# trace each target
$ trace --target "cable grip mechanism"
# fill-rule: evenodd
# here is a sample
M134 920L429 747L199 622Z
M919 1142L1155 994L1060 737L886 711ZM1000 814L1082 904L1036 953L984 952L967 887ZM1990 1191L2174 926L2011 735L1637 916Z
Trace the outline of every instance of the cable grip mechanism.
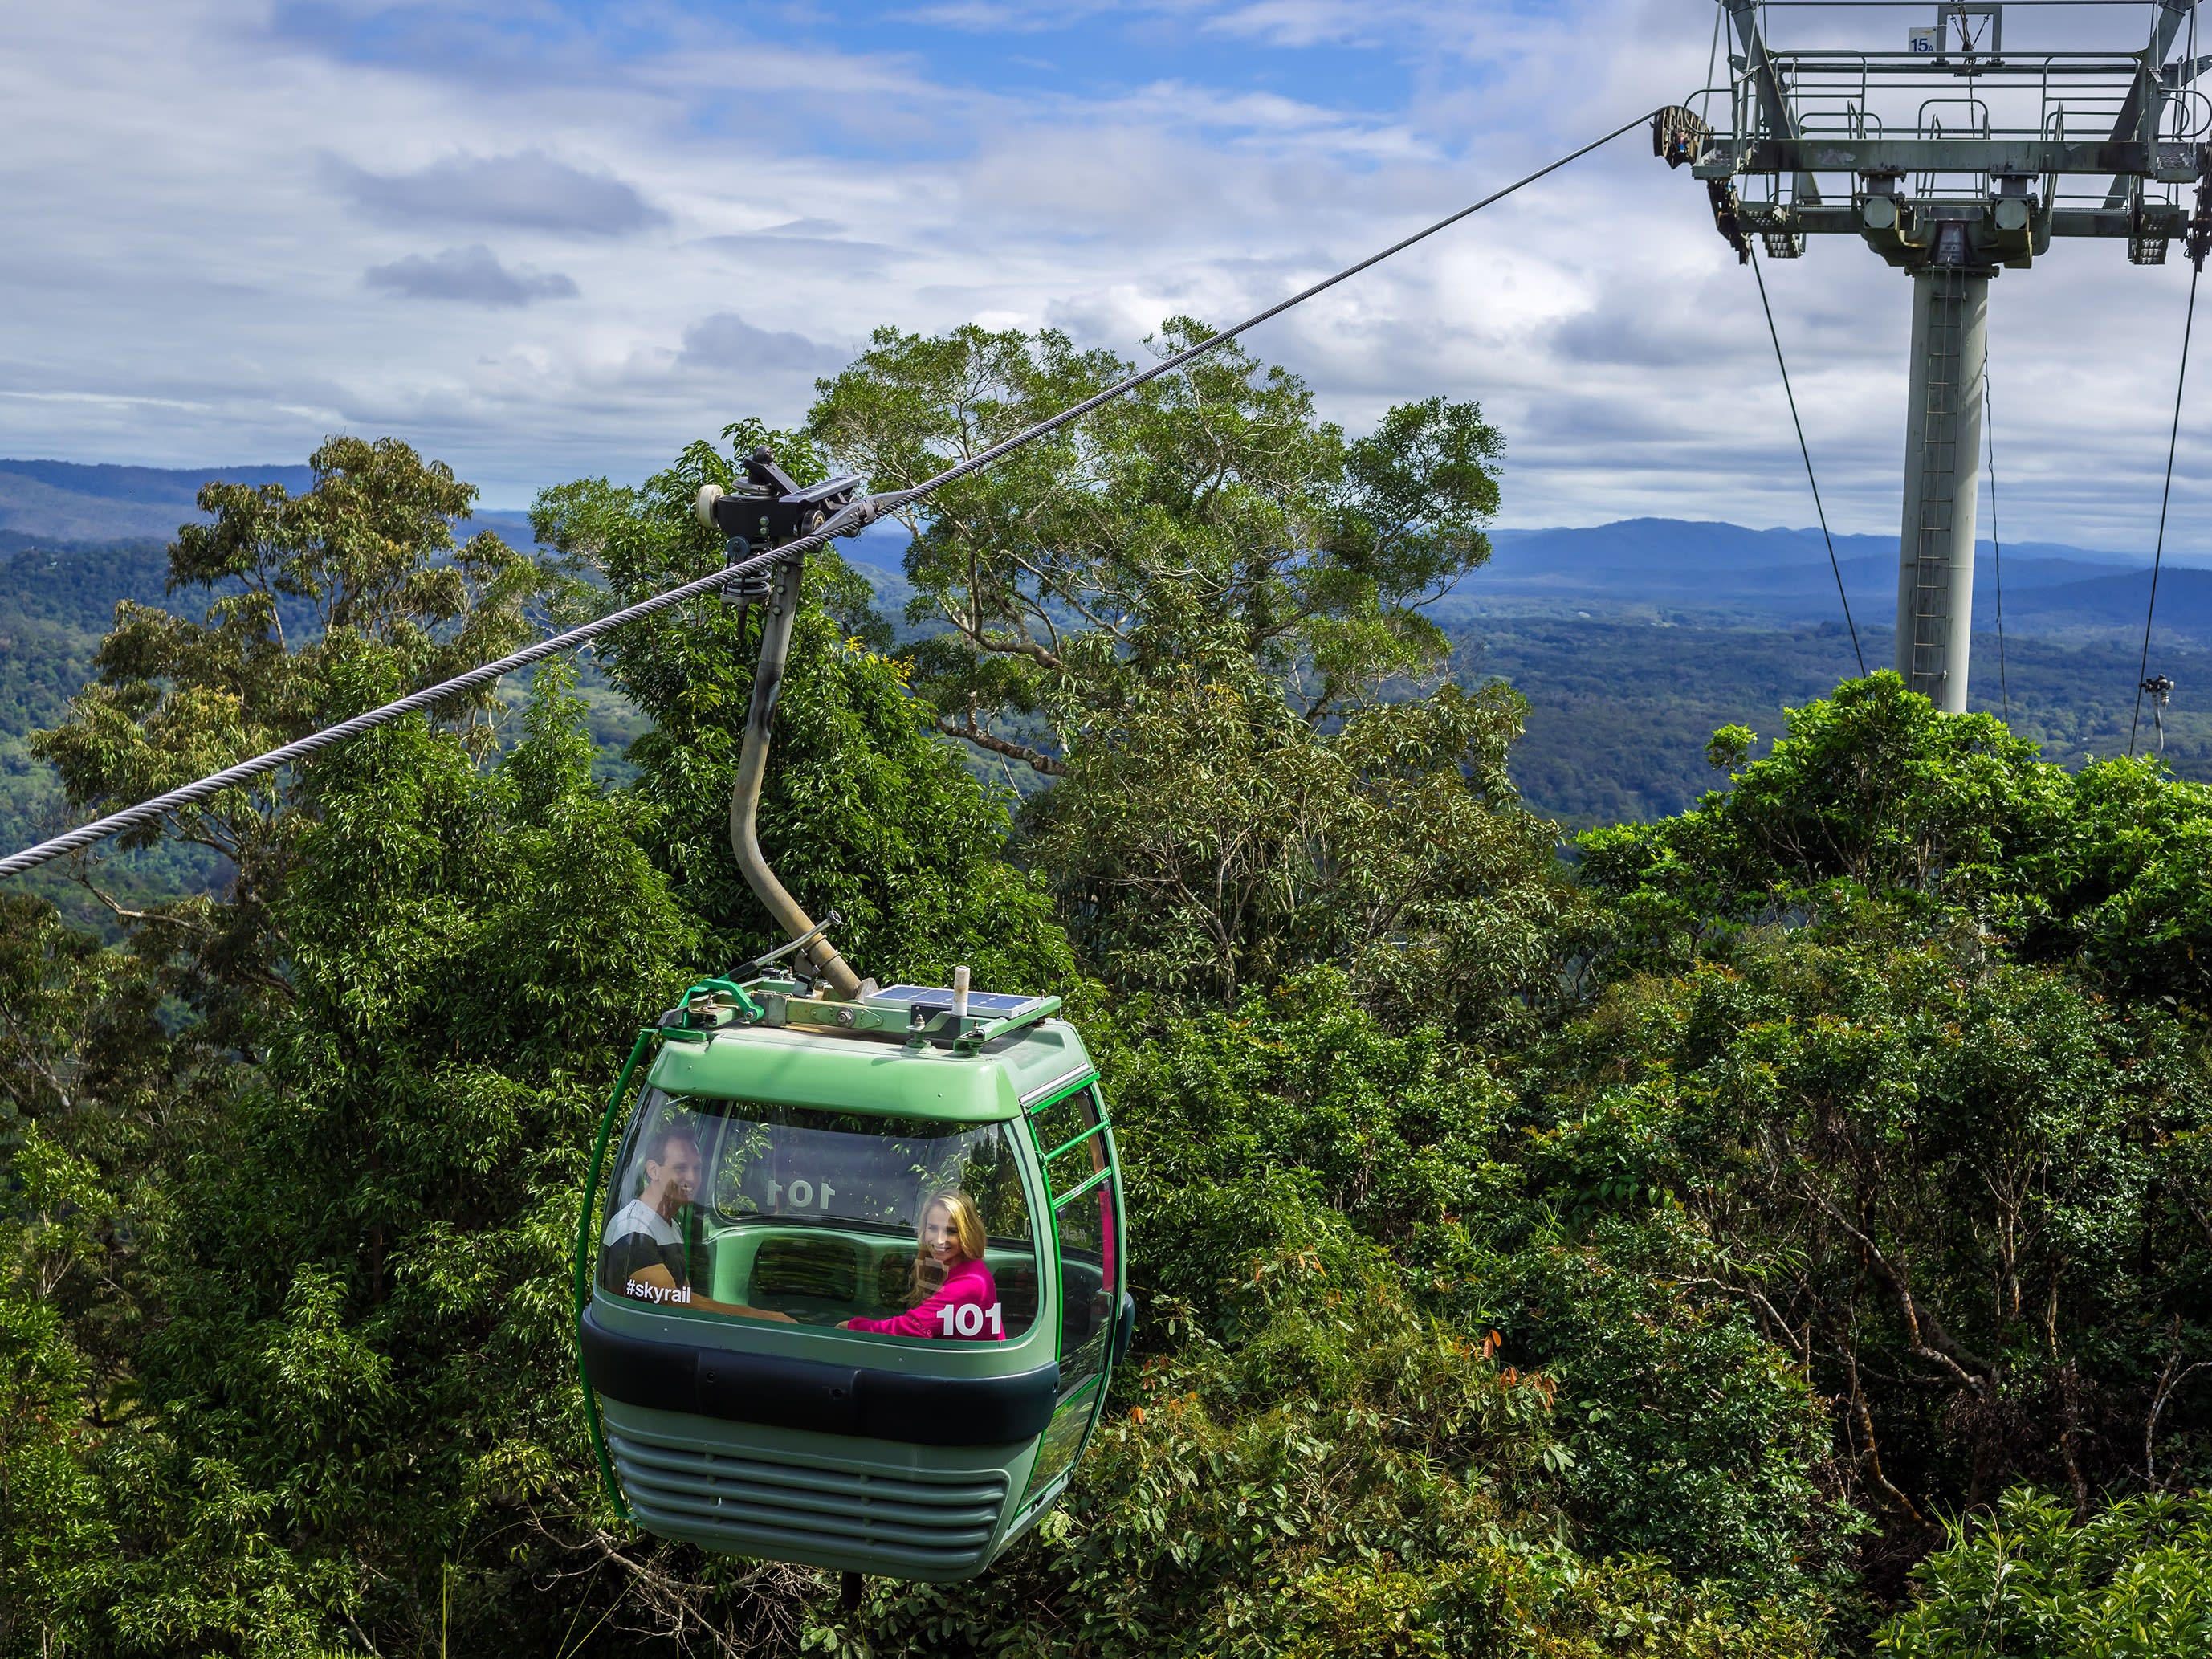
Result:
M725 568L738 567L750 559L756 548L774 548L821 529L832 516L863 498L866 480L858 474L842 474L803 489L779 465L769 450L760 447L745 459L745 482L732 492L712 483L699 487L695 501L695 514L704 526L720 531L726 538ZM720 597L735 608L741 635L747 608L769 597L773 579L769 568L763 567L746 571L721 586Z
M702 526L720 531L726 537L743 538L750 547L773 548L820 529L834 515L862 496L867 481L859 474L846 473L802 488L777 464L771 452L762 447L745 458L745 482L732 491L713 483L700 486L694 509Z

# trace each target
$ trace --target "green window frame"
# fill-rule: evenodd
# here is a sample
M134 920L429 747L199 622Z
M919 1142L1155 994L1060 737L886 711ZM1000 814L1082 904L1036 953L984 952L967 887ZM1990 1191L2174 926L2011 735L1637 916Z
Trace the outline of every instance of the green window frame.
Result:
M1019 1507L1024 1521L1065 1483L1095 1427L1111 1369L1112 1314L1070 1352L1063 1213L1071 1204L1095 1200L1102 1188L1111 1195L1100 1220L1102 1268L1111 1261L1113 1284L1102 1284L1101 1291L1113 1303L1124 1270L1121 1259L1121 1194L1109 1117L1095 1076L1028 1107L1026 1114L1039 1157L1054 1263L1060 1265L1058 1342L1065 1391L1041 1442ZM1079 1125L1048 1124L1071 1106L1089 1118ZM1069 1362L1096 1357L1096 1364L1066 1380Z

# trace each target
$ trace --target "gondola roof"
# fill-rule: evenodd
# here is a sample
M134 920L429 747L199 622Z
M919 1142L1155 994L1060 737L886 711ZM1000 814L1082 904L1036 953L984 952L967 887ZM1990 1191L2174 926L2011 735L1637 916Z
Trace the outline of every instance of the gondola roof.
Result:
M671 1092L769 1100L836 1109L883 1110L929 1121L965 1122L1001 1121L1091 1079L1095 1071L1073 1027L1062 1021L1042 1018L967 1052L931 1043L896 1044L863 1036L786 1026L746 1025L693 1034L665 1045L652 1073L654 1084Z

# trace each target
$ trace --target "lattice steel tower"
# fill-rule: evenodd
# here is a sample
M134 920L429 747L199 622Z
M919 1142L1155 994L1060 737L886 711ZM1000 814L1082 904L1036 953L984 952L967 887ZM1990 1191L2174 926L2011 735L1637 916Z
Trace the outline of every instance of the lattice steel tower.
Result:
M2170 240L2185 237L2199 269L2212 237L2212 103L2194 85L2212 58L2194 57L2195 0L2016 6L2014 45L2004 43L2005 6L1992 0L1942 0L1879 7L1720 0L1730 35L1728 80L1660 116L1654 134L1660 154L1706 181L1718 229L1747 260L1755 235L1769 258L1799 258L1811 234L1853 234L1912 280L1913 307L1897 608L1896 667L1910 685L1953 713L1966 705L1989 285L2001 268L2027 269L2057 236L2123 241L2133 264L2163 264ZM1899 38L1888 51L1770 44L1777 13L1790 26L1820 15L1894 15ZM2148 42L2132 52L2094 45L2119 19L2149 15ZM2021 23L2049 42L2022 48ZM2182 198L2196 185L2195 215Z

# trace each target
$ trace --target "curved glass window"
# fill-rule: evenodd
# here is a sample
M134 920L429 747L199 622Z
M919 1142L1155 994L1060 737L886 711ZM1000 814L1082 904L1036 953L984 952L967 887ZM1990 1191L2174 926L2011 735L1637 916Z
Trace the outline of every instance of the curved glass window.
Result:
M1033 1322L1038 1305L1038 1251L1012 1137L1022 1126L947 1124L718 1097L672 1096L649 1089L635 1115L611 1183L601 1240L599 1284L608 1292L677 1312L832 1326L894 1339L989 1341L1019 1336Z

